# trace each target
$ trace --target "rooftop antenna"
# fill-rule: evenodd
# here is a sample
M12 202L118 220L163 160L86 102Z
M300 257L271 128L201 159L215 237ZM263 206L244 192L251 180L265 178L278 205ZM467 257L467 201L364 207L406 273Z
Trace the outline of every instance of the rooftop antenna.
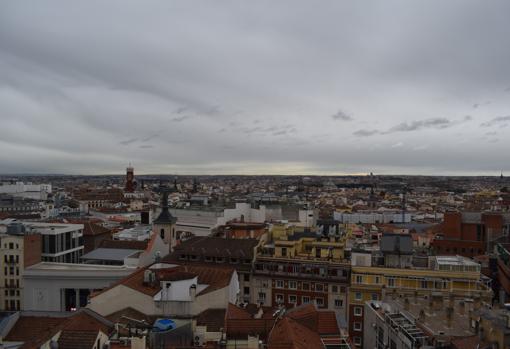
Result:
M402 224L406 223L405 222L406 202L406 193L408 192L408 188L406 184L404 184L402 194Z

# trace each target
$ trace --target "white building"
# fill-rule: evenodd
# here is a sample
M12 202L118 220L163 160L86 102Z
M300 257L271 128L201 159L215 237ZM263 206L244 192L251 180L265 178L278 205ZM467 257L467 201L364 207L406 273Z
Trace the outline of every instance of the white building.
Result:
M15 222L20 223L24 226L25 230L34 233L38 233L42 235L42 261L52 262L79 263L84 250L83 241L83 224L51 223L34 222L18 221L14 219L7 219L0 222L0 232L7 232L7 225Z
M52 187L51 184L34 184L30 183L16 182L15 184L5 183L0 183L0 193L10 194L14 196L33 199L38 200L46 200L48 196L52 191Z
M23 299L24 303L23 310L50 311L70 311L87 305L88 298L92 292L111 286L114 283L133 272L134 269L121 266L112 266L81 264L52 263L43 262L26 268L23 278L24 280L24 295Z
M181 265L161 263L157 263L148 268L139 269L112 287L92 296L88 307L100 314L106 316L129 307L147 315L193 317L210 308L219 308L226 309L229 303L236 303L239 291L239 285L238 276L235 269L223 266Z

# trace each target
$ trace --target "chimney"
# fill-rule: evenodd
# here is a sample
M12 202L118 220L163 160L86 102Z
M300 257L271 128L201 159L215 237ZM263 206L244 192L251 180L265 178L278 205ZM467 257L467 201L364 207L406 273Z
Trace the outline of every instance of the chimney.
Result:
M419 315L419 321L421 322L425 322L426 317L425 310L423 309L421 309Z
M464 301L460 301L459 304L459 313L460 315L464 315L465 313L465 303Z
M404 301L404 309L407 311L409 311L410 307L410 302L408 297L406 297Z
M475 295L473 298L474 311L475 310L479 310L481 306L481 300L479 295Z
M196 285L194 284L192 285L191 285L189 290L190 296L190 298L192 302L195 301L196 295Z
M443 298L442 294L432 294L431 296L432 302L432 306L434 310L441 310L443 307Z
M448 328L452 328L452 323L454 310L453 307L449 306L446 309L447 326Z
M450 307L454 307L455 299L454 294L451 292L449 292L449 305Z

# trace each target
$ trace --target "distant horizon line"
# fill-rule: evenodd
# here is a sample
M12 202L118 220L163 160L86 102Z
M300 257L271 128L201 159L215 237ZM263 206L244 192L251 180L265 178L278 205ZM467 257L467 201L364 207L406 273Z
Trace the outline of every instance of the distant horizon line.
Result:
M204 174L187 174L165 173L135 173L135 176L167 176L190 177L195 177L199 176L203 177L226 176L253 177L262 177L266 176L277 177L367 177L372 175L372 173L333 174L234 174L230 173ZM86 177L103 176L125 176L125 172L119 173L91 174L76 174L54 173L0 173L0 177L13 176L33 176L37 177L48 176ZM374 177L380 176L389 177L493 177L497 178L502 176L505 178L507 177L502 173L498 175L476 174L466 174L462 175L454 174L439 174L435 175L429 174L373 174Z

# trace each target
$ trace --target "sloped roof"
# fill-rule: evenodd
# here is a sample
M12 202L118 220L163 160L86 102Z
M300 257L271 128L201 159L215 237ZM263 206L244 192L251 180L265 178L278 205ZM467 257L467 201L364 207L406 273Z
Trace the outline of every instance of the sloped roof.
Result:
M259 241L256 239L229 239L214 237L194 237L181 243L175 247L174 252L167 256L164 260L178 260L181 255L200 255L214 257L226 257L244 259L253 259L254 253L254 249L257 245Z
M119 285L123 285L139 292L153 297L161 290L160 281L173 281L190 279L194 277L198 277L198 283L207 285L209 286L196 295L202 295L228 286L235 270L229 266L205 265L176 265L178 266L154 270L157 282L153 284L148 284L144 283L144 273L149 267L145 268L141 268L109 287L91 296L95 297Z
M271 332L268 341L268 349L323 349L324 346L320 337L317 333L302 325L298 322L289 317L284 317L276 323L275 327Z
M225 323L226 309L207 309L198 315L197 320L197 326L206 326L208 332L220 332L221 329L224 328Z
M56 334L61 331L58 343L60 348L65 349L89 349L93 347L99 331L108 335L113 328L113 324L106 319L88 309L83 309L68 316L27 316L21 315L7 335L5 340L12 341L19 341L24 342L22 348L37 348L49 340Z

